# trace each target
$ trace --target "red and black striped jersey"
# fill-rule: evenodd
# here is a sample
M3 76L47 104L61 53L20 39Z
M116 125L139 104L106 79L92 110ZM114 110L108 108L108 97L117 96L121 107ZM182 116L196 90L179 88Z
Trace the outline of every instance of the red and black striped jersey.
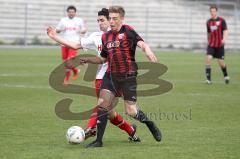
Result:
M209 35L210 33L210 36L208 38L208 45L211 47L220 47L224 44L222 44L223 35L223 31L226 30L227 30L227 26L226 22L223 18L219 17L215 18L217 19L212 19L212 18L207 21L207 31Z
M102 35L102 41L103 47L101 52L101 56L105 58L107 58L108 63L108 67L107 72L110 73L116 73L120 75L123 74L132 74L137 73L137 65L135 61L135 54L136 48L138 41L143 41L143 39L137 34L133 28L127 25L122 25L122 26L119 32L112 32L111 30L107 32Z

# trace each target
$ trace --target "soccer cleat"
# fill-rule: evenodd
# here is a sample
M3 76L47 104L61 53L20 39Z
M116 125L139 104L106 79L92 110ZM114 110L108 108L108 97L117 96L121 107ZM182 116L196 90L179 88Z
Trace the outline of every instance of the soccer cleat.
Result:
M206 80L205 83L208 84L212 84L211 80Z
M78 68L76 73L73 73L73 75L72 80L76 80L79 76L80 70Z
M101 147L103 146L103 143L99 141L96 141L96 140L92 142L87 145L86 144L86 148L90 148Z
M136 131L137 127L134 123L132 126L134 130L134 131L131 136L128 137L129 140L135 142L141 142L140 138L137 136Z
M150 121L146 122L146 124L152 134L156 141L160 142L162 138L161 132L160 131L153 121Z
M94 128L87 128L84 130L85 136L85 140L89 138L90 137L96 136L97 129L95 128L97 127L92 127Z
M224 78L225 84L229 84L230 80L230 77L229 76L225 76Z

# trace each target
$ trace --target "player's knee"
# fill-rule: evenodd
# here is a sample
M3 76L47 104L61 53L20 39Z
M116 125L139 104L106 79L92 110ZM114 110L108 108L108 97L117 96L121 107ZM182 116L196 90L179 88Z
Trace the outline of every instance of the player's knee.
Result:
M104 108L109 109L110 105L110 101L103 98L99 98L97 103L99 107L100 107Z
M211 65L212 58L211 60L211 58L207 58L206 63L207 65Z

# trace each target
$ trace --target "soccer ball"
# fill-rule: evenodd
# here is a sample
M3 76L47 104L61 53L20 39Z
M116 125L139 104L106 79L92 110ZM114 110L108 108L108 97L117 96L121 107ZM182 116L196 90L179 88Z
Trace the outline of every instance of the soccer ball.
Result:
M67 130L66 137L68 142L72 144L78 144L82 142L83 140L84 142L85 136L84 130L80 127L78 126L73 126L71 127Z

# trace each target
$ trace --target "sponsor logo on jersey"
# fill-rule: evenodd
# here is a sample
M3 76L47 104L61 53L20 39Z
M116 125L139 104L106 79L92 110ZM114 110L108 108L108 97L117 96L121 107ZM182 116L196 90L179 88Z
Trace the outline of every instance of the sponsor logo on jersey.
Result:
M124 33L120 34L118 36L119 39L123 39L124 35Z
M210 26L211 32L212 32L218 29L218 27L214 25L215 26Z
M115 41L107 43L107 47L108 49L117 48L120 46L120 41Z

